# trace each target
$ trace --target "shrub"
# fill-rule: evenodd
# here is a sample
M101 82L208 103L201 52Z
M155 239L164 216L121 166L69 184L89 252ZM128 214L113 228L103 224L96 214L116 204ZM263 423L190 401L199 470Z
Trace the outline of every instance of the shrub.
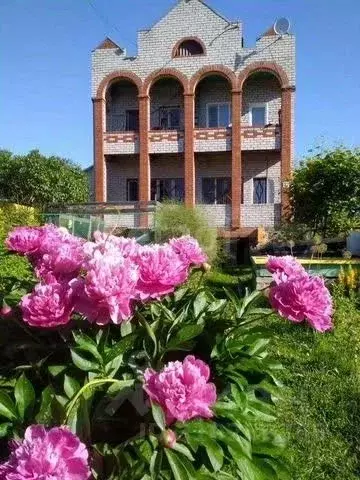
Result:
M168 240L173 237L178 237L184 235L190 235L197 239L199 243L208 256L210 261L214 261L218 253L217 230L210 226L202 211L198 208L188 208L183 204L171 202L165 202L156 211L154 220L155 238L156 242L163 242Z

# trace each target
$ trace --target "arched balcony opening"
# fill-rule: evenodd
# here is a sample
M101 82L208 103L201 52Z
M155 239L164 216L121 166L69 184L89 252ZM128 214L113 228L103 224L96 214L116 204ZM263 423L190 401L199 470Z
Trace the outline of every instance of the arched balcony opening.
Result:
M242 125L247 127L262 128L279 127L281 123L281 86L277 77L273 73L266 71L260 71L249 75L243 83L242 96Z
M106 92L105 98L106 102L106 132L138 132L139 127L138 87L131 81L126 79L119 79L111 83Z
M183 86L179 80L173 77L162 77L154 82L151 87L149 92L150 98L150 130L183 130L184 126L184 109Z
M209 74L199 81L195 90L195 116L194 120L195 128L227 128L231 126L231 86L229 80L222 76L217 74Z

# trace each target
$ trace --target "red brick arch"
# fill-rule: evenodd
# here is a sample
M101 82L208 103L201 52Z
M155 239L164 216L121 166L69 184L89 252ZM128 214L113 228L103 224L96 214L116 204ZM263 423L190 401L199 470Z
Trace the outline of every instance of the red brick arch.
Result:
M195 73L190 80L190 92L195 93L196 86L201 80L207 76L212 75L218 75L228 80L231 86L232 90L237 90L237 79L235 73L230 69L222 65L210 65L202 68Z
M137 87L139 95L142 90L142 81L137 75L132 72L124 70L115 71L106 76L101 82L97 90L96 97L98 99L105 99L105 94L107 90L111 84L118 80L127 80L133 83Z
M185 58L180 56L178 57L176 54L178 48L183 42L187 41L192 40L196 42L201 46L203 50L203 54L191 55L194 56L201 56L206 55L206 47L204 43L199 37L194 36L190 36L188 37L184 37L178 41L177 41L172 50L172 58Z
M276 77L280 84L281 88L287 88L290 86L289 79L286 73L282 67L274 62L257 61L251 64L239 73L238 80L238 85L240 90L242 91L243 85L247 78L253 74L259 72L267 72L271 73Z
M144 81L142 91L142 95L149 95L150 88L156 81L162 78L171 77L177 79L183 87L184 93L188 93L188 88L189 82L187 77L180 71L174 68L164 68L153 71Z

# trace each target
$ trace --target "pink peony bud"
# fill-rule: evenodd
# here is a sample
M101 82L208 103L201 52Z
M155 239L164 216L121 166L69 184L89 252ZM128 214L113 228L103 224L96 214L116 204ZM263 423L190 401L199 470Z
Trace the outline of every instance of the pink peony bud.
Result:
M205 262L201 265L201 269L204 270L202 271L206 273L210 271L211 269L211 265L209 263Z
M166 448L173 448L177 441L175 432L169 429L167 429L162 432L160 436L160 443Z
M9 306L5 304L4 304L0 311L0 317L5 318L7 318L11 316L13 312L13 309Z

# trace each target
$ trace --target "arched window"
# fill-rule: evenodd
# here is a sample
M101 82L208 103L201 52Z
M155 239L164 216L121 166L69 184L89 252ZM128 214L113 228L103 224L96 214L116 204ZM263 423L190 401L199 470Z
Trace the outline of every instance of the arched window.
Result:
M205 54L203 45L199 42L193 39L188 39L183 41L179 44L175 50L174 55L176 57L185 57L197 55L201 55Z

